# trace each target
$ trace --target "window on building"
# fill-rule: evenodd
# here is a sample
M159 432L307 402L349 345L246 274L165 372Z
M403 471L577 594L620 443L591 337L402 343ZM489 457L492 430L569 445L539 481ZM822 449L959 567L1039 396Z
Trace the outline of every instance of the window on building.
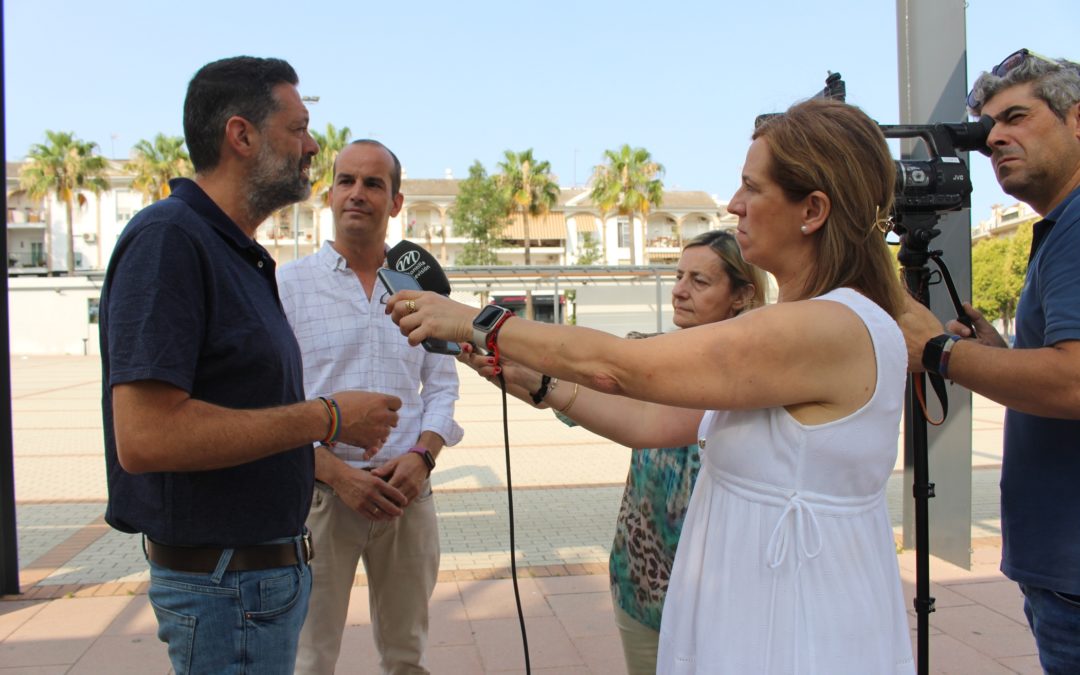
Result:
M618 231L618 246L620 247L627 248L631 246L631 236L629 219L621 217L617 219Z
M120 188L115 191L116 219L118 223L126 223L143 207L143 198L142 194L128 189Z

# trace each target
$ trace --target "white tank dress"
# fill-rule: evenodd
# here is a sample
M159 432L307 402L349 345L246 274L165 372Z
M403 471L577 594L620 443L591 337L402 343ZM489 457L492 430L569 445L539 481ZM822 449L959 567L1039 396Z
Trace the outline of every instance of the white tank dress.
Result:
M880 307L851 289L838 289L812 300L840 302L860 316L873 340L878 378L872 398L860 409L842 419L819 425L803 425L782 408L707 413L701 422L702 465L683 528L663 612L657 673L662 675L709 674L887 675L915 673L908 624L885 493L886 483L895 463L908 355L898 325Z

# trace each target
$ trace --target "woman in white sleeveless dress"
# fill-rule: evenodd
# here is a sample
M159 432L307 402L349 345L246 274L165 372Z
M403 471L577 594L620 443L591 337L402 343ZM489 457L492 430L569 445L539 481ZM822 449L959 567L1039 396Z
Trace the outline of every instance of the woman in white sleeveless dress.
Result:
M627 675L651 675L656 672L661 618L678 543L702 462L697 443L677 448L634 448L616 527L609 564L614 622L619 629ZM685 244L676 268L676 282L671 290L674 326L685 329L731 318L764 305L768 283L763 271L742 259L734 235L727 231L709 230ZM475 353L466 343L458 360L472 367L481 376L527 404L540 408L550 408L550 402L561 398L558 390L572 387L508 359L500 358L501 380L486 354ZM638 401L581 387L569 413L556 415L565 422L577 425L576 419L595 420L598 409L608 414L622 410L629 418L637 414ZM650 336L634 333L627 337L645 338Z
M740 219L736 236L745 259L774 274L780 291L777 304L725 321L643 340L627 340L587 329L509 319L479 337L514 361L562 380L640 401L635 414L588 404L584 389L561 385L548 396L551 408L572 408L579 424L631 447L675 447L703 439L703 464L683 529L662 618L658 674L690 673L859 675L915 672L884 490L895 457L906 366L906 346L893 318L903 310L902 293L884 238L893 199L894 165L879 127L856 107L816 98L796 105L756 127L739 188L727 208ZM387 306L413 345L428 337L465 341L472 339L476 310L431 293L399 292Z

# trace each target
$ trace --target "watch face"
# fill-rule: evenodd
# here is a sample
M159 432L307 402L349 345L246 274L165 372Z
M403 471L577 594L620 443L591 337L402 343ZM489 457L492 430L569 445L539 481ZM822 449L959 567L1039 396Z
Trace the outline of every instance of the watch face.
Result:
M481 311L479 315L475 318L473 323L474 327L482 331L489 331L508 310L496 305L487 305Z

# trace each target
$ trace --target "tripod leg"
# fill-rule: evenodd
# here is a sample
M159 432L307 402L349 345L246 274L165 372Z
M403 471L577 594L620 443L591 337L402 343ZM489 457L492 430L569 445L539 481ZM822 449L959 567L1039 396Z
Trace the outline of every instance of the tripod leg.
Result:
M929 557L928 502L934 495L934 485L929 480L927 422L918 398L918 391L925 391L925 374L920 373L909 376L905 414L908 424L913 463L913 477L912 494L914 499L915 523L916 592L914 604L917 620L917 674L928 675L929 671L928 639L929 635L929 614L935 610L935 599L930 596L929 579ZM929 306L928 270L923 259L921 266L904 266L903 273L907 287L923 305Z

